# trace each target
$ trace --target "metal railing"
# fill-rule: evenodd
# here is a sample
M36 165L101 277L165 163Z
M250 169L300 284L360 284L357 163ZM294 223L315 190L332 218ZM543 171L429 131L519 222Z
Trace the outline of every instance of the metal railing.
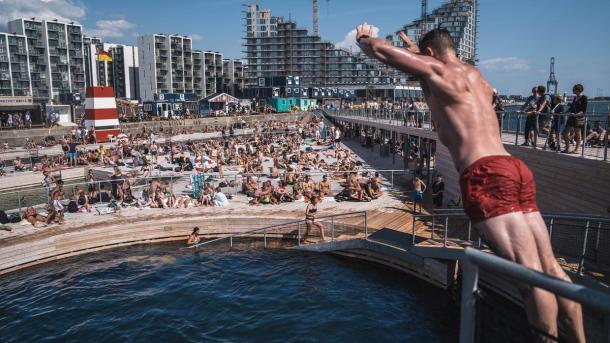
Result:
M466 248L462 262L463 269L462 280L460 321L460 343L470 343L476 341L477 306L479 289L479 269L483 269L487 272L507 278L517 282L526 284L544 289L562 297L570 299L586 306L604 313L607 319L610 314L610 295L585 286L566 282L494 255L470 248ZM610 341L610 329L606 337L606 341Z
M575 115L570 113L558 114L532 113L520 113L516 111L497 112L502 142L511 145L522 145L526 143L525 134L526 128L535 132L533 136L534 141L529 144L533 147L560 152L565 146L564 130L570 118L575 119ZM414 128L429 131L435 131L429 111L409 112L405 110L345 109L343 110L323 110L326 115L334 119L349 118L379 124ZM584 124L581 129L582 143L577 153L580 157L608 161L608 155L610 127L610 113L603 112L599 113L591 112L584 115ZM599 137L597 146L591 146L587 140L589 130L594 128L594 122L599 122L601 128L605 130L604 137Z
M610 217L594 215L572 214L548 214L541 214L547 226L552 247L555 253L578 260L576 271L583 275L586 263L610 266L610 249L606 249L610 244ZM430 234L429 239L433 241L442 242L444 248L450 244L465 245L480 248L484 246L483 242L465 213L458 209L450 209L440 212L436 212L432 214L421 214L413 216L412 231L413 239L411 244L416 245L416 236L417 222L429 223Z
M302 244L302 240L307 237L304 234L310 231L315 234L319 229L312 224L307 220L303 219L273 225L228 235L206 241L190 246L190 248L197 248L221 242L228 242L229 248L232 248L239 243L235 242L239 237L250 240L262 240L263 247L266 248L270 245L270 240L282 240L285 242L280 247L299 246ZM367 211L358 211L338 214L316 217L315 222L322 224L325 235L329 236L331 243L338 239L345 239L362 238L366 240L368 236Z
M222 181L229 183L232 181L232 186L223 187L223 191L229 194L236 194L241 191L243 183L248 176L255 177L258 185L267 180L273 181L281 179L285 172L279 172L280 179L271 179L269 173L237 173L226 171L221 179L217 173L198 173L179 175L165 175L158 171L152 172L152 176L131 178L126 176L120 179L109 179L79 182L66 182L63 186L63 190L67 197L72 195L76 186L87 193L90 188L96 191L98 195L98 203L102 200L101 190L103 184L105 190L110 192L113 183L120 184L127 182L132 182L132 194L136 197L136 191L149 185L151 180L156 179L169 182L172 193L181 194L178 192L174 192L174 186L179 182L186 184L191 183L191 175L203 175L207 182L217 185ZM49 204L49 188L41 186L28 186L18 190L0 193L0 208L8 212L16 210L20 212L30 206L36 207ZM406 185L415 172L411 170L381 170L365 168L361 168L356 170L324 171L304 171L292 174L299 175L307 175L313 177L320 177L324 175L333 176L342 176L347 173L360 173L367 172L371 175L378 171L386 180L385 185L393 189L398 185ZM190 194L193 189L186 189L182 194Z

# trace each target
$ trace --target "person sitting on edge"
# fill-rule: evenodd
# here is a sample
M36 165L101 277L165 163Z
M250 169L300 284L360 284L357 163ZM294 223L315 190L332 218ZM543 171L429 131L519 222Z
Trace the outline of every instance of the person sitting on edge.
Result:
M199 243L200 242L199 229L198 227L194 227L192 232L187 238L187 245L194 245Z
M457 57L453 39L446 29L435 29L423 35L418 48L405 33L399 33L407 48L395 47L386 39L373 38L373 26L365 23L357 27L357 40L364 53L419 79L437 129L439 139L449 150L456 168L461 175L460 182L465 211L480 235L496 254L537 271L546 273L566 281L571 281L555 258L551 246L547 228L536 204L536 191L533 174L522 161L510 156L501 141L496 114L489 101L492 95L492 88L476 68L463 62ZM541 341L555 341L558 334L558 314L568 333L567 340L573 342L585 342L581 305L541 289L520 284L528 321L537 329L536 338Z
M604 144L604 140L606 132L606 131L601 125L600 121L595 121L594 123L594 127L589 129L588 132L586 139L587 145L592 146L596 145L601 146L605 145Z

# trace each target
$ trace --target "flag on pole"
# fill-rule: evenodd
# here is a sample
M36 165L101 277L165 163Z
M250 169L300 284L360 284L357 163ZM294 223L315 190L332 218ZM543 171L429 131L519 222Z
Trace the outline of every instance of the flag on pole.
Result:
M98 61L105 62L112 62L112 56L107 52L102 49L99 49L98 52Z

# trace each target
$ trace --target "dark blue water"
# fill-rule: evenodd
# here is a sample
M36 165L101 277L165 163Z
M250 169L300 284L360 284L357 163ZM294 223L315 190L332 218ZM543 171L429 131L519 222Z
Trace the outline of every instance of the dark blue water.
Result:
M130 247L72 258L7 275L0 279L0 341L5 342L197 342L210 341L233 342L453 342L457 340L457 313L449 304L445 293L398 272L376 265L330 255L280 250L265 250L206 253L182 249L174 244Z

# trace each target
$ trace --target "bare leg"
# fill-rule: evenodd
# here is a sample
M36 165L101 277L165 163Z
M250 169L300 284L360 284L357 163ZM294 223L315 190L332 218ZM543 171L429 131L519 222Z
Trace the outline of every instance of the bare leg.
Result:
M318 222L314 222L314 225L318 227L320 229L320 233L322 241L325 241L326 239L324 233L324 228L322 224Z
M524 215L534 236L544 272L568 282L572 281L557 261L553 253L546 225L539 212L532 212ZM569 342L585 342L585 338L582 314L582 310L580 304L572 301L565 298L557 297L559 309L559 319L568 331L568 336L567 338Z
M524 215L520 211L511 213L487 219L479 223L475 226L483 238L497 255L505 258L537 271L543 271L534 236L526 222ZM554 294L539 288L531 288L522 284L521 289L524 305L529 322L535 327L553 337L557 337L557 302ZM545 341L547 337L539 337L540 341Z

